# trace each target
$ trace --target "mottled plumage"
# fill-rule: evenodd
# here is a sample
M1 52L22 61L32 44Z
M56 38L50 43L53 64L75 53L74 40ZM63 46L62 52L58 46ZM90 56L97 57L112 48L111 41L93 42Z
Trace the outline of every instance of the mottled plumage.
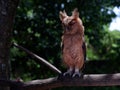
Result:
M80 18L79 17L79 13L77 9L74 9L73 13L72 11L72 16L68 16L65 11L61 12L60 10L60 20L62 21L62 25L64 30L62 37L62 45L61 43L62 49L62 55L64 64L68 67L68 71L65 73L64 74L64 75L68 74L73 76L74 78L76 75L81 76L81 73L80 72L84 64L86 56L86 48L84 40L84 27Z

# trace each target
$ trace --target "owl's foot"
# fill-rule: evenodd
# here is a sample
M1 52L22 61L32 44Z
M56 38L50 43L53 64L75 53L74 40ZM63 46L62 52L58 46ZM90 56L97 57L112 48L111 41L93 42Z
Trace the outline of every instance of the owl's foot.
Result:
M67 75L71 76L72 74L72 72L68 71L64 73L63 76L67 76Z
M76 77L81 77L82 75L83 74L79 72L75 72L72 76L73 78Z
M73 75L72 74L73 79L75 77L81 77L82 76L82 72L79 72L79 69L75 69L75 71Z
M68 71L63 74L63 76L67 76L67 75L71 76L73 72L73 69L71 68L69 69L68 70Z

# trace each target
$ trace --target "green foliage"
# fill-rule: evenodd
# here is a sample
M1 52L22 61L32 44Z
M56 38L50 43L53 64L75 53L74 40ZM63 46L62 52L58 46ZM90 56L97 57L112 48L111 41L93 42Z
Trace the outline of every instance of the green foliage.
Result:
M90 60L107 60L112 59L114 60L119 59L120 47L120 32L118 31L112 31L112 32L108 30L108 25L111 21L114 16L115 18L115 15L112 9L115 6L120 6L119 0L88 0L55 0L57 1L51 0L21 0L20 4L16 13L15 23L13 33L13 41L16 42L21 45L40 56L46 59L51 63L63 71L65 70L61 64L61 50L60 46L62 31L61 23L59 19L59 11L65 9L68 13L70 15L72 10L77 7L80 13L80 16L82 20L85 27L85 35L87 46L87 59ZM56 76L49 68L42 64L33 60L35 58L32 58L24 52L12 46L11 51L12 77L15 78L20 77L24 79L25 81L33 79L43 78L47 78L52 76ZM99 69L97 69L95 73L99 73ZM110 89L105 89L108 90Z
M119 50L120 46L119 44L120 42L120 31L115 30L113 31L109 31L107 26L106 28L105 26L105 29L106 33L101 41L102 45L101 53L100 54L102 58L101 59L113 60L117 60L119 58L120 48Z

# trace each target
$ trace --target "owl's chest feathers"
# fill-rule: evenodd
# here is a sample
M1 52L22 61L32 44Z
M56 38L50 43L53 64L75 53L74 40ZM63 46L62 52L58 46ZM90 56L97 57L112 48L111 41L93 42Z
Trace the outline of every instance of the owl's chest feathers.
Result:
M70 34L66 35L63 35L63 43L64 45L69 47L69 46L73 45L74 47L74 45L82 43L84 41L82 40L83 38L84 37L79 34L69 35Z
M72 54L77 54L78 53L82 50L83 36L82 36L79 34L75 34L73 35L64 35L63 42L64 46L63 50L64 51L62 52L67 54L68 53L74 55Z

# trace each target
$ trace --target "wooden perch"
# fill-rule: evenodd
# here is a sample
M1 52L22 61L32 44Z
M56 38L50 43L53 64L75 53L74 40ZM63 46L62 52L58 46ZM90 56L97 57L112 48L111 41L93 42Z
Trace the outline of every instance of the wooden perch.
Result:
M52 78L41 80L36 80L24 83L25 90L37 90L48 89L60 87L67 86L65 87L78 86L115 86L120 85L120 73L116 73L118 74L92 74L84 75L83 78L69 78L71 77L67 78L69 77L65 78L67 77Z
M15 43L13 43L14 46L24 51L30 55L35 58L40 62L41 62L47 66L52 70L58 74L61 74L61 71L51 64L46 60L41 57L37 55L25 48Z
M21 90L42 90L55 88L60 87L64 87L79 86L79 87L82 86L116 86L120 85L120 73L115 73L117 74L89 74L85 75L81 78L77 78L76 76L76 78L66 77L61 76L57 77L50 78L41 80L35 80L23 83L21 82L22 83L15 81L17 82L13 81L5 81L1 80L3 81L0 80L0 85L12 86L13 88L16 87L15 89L18 90L18 89Z

